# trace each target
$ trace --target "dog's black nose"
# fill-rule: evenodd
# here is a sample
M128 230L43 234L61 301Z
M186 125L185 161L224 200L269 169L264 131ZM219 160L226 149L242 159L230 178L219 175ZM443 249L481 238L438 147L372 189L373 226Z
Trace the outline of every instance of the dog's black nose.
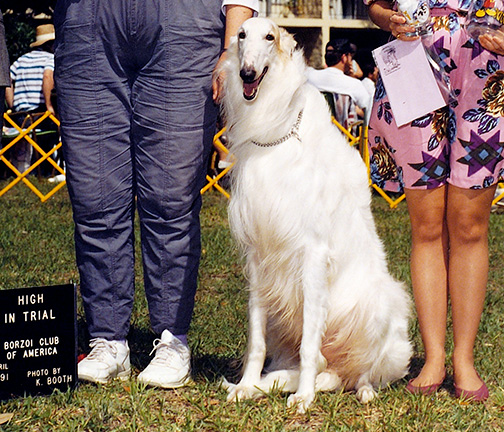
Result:
M250 83L254 81L256 77L256 71L252 68L243 68L240 72L240 76L242 80L246 83Z

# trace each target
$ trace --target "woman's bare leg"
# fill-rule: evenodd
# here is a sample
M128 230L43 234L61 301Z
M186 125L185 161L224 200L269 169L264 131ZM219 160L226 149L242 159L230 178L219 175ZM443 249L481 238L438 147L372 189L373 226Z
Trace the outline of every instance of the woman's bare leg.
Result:
M488 228L491 203L496 187L479 190L470 190L462 189L449 185L447 196L447 220L450 243L449 266L449 291L451 300L453 324L454 342L453 363L455 384L461 388L470 391L479 389L482 383L474 367L473 350L484 305L488 275Z
M447 308L448 245L446 223L446 186L431 190L406 190L406 196L412 231L411 271L413 291L420 329L425 350L425 363L420 373L413 381L413 386L428 386L441 382L445 374L445 347Z

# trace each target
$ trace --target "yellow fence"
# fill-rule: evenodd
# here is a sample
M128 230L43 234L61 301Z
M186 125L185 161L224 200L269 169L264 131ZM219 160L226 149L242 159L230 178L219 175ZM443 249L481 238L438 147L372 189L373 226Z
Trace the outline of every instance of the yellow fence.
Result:
M372 182L370 175L370 160L369 149L367 144L368 138L368 127L363 125L363 123L356 125L358 128L358 134L354 135L351 131L346 129L333 117L332 121L348 139L350 145L357 146L365 163L368 170L369 182L370 186L386 200L391 208L395 208L399 203L405 199L404 193L395 199L389 195L381 188Z
M52 158L61 147L61 142L58 137L53 147L47 151L41 148L37 140L37 135L42 136L45 132L37 129L46 119L50 119L55 125L56 130L52 131L56 136L59 123L57 118L48 111L44 113L28 114L18 113L14 114L22 120L17 122L9 114L5 113L4 116L5 123L8 127L7 132L2 133L2 146L0 149L0 159L15 176L0 192L0 197L22 181L28 188L38 196L42 202L46 201L65 185L65 181L56 184L49 192L45 194L41 191L29 180L28 175L40 167L42 163L46 161L51 164L55 172L59 174L64 174L64 169ZM25 140L32 147L36 155L32 160L36 160L25 170L21 173L12 162L8 159L7 154L17 144Z
M9 127L8 132L4 132L2 138L2 146L0 150L0 160L16 177L0 190L0 197L19 183L23 183L44 202L46 201L65 185L65 181L57 183L45 194L41 191L29 180L28 175L33 172L45 161L52 165L55 174L65 174L63 168L52 158L60 149L62 145L59 136L52 148L45 152L37 142L37 137L47 133L37 128L47 119L51 120L57 129L60 123L57 118L48 111L44 113L30 114L15 113L16 117L21 115L22 121L15 121L9 113L4 114L5 124ZM370 161L367 140L367 128L362 122L352 125L351 129L346 129L333 118L333 122L348 140L349 144L358 148L370 173ZM21 173L7 157L8 152L18 143L25 139L36 153L36 157L32 158L33 162L28 168ZM230 196L227 190L218 183L228 174L234 163L232 163L214 176L207 174L206 178L207 183L201 190L202 194L213 188L229 198ZM391 208L395 208L399 203L405 199L404 193L397 198L390 196L381 188L375 184L369 179L372 188L385 199ZM214 137L214 147L219 149L223 154L230 154L228 150L221 140L226 129L222 128ZM492 204L496 204L504 198L504 190L495 197ZM212 160L212 169L215 164L215 153ZM56 134L57 131L50 131Z
M208 174L206 175L207 183L201 190L201 194L205 193L208 189L214 188L217 190L229 199L230 197L229 193L218 183L230 170L234 164L233 162L219 173L213 177ZM214 147L219 149L228 156L229 151L222 142L221 139L226 129L227 128L223 128L215 135L213 141ZM211 162L211 168L213 169L216 162L215 157L217 152L214 152Z

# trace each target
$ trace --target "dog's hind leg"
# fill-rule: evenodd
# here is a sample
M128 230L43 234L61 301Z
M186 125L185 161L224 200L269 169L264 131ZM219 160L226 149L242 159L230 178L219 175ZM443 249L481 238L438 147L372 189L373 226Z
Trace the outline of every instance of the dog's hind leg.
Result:
M359 379L355 387L357 399L362 403L367 403L374 399L377 395L377 394L369 380L369 373L364 373Z
M304 413L315 397L315 385L317 375L326 369L327 363L321 352L322 335L326 327L328 293L327 280L327 248L321 243L322 239L314 239L312 243L314 246L304 251L302 275L303 295L303 327L300 351L300 373L299 386L295 394L290 395L288 399L288 407L296 406L299 413Z
M271 372L263 376L257 385L252 389L247 392L247 398L254 399L276 390L287 393L291 393L295 392L299 384L299 370L290 370L284 369ZM224 389L230 392L240 385L230 383L225 379L223 379L221 384Z
M315 392L324 391L333 391L339 389L341 389L343 384L341 378L335 371L327 370L317 375L316 379L315 388Z
M294 392L297 390L299 383L299 370L288 370L284 369L271 372L264 376L261 380L259 387L262 391L267 392L277 389L283 392L290 393Z

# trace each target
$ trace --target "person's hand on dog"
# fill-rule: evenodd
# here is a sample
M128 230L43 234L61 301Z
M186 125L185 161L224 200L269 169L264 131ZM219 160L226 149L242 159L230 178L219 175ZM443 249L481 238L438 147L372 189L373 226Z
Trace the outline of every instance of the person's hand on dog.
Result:
M226 60L227 54L225 49L221 54L216 66L215 66L212 77L212 81L213 99L216 104L219 104L222 98L223 82L225 78L225 74L224 70L222 66L223 62Z

